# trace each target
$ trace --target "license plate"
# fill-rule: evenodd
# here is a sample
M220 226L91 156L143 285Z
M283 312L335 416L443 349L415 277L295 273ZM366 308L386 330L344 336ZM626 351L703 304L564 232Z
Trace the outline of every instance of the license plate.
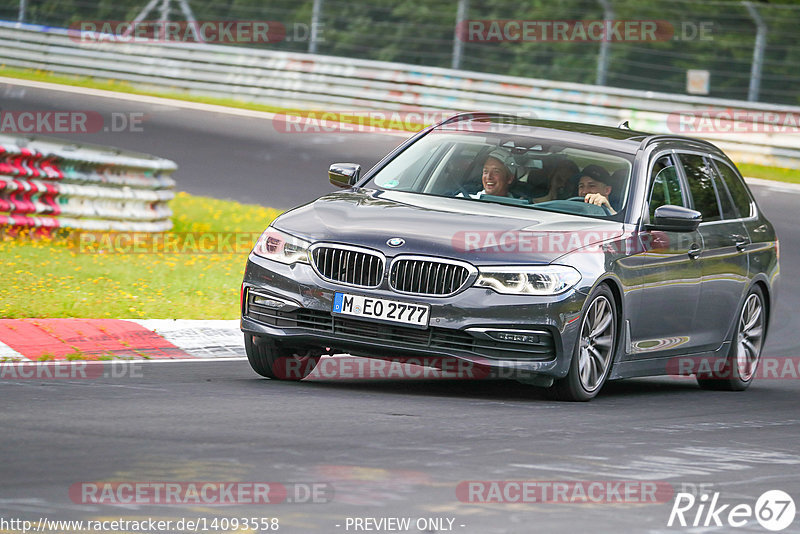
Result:
M332 313L359 317L361 318L401 324L422 328L427 328L429 319L430 306L426 304L415 304L385 299L346 294L335 292Z

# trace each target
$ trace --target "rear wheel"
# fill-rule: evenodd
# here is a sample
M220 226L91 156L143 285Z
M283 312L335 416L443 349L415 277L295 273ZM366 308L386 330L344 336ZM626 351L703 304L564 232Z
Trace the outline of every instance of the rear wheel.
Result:
M748 388L755 374L760 360L766 324L766 313L763 293L759 286L754 286L747 295L740 311L736 327L729 352L723 365L709 372L698 374L697 379L699 385L704 389L734 391L742 391Z
M319 356L303 356L294 353L290 350L283 347L271 338L244 334L245 350L250 364L254 371L262 376L273 379L293 381L299 381L311 373L319 360Z
M617 346L617 312L611 290L605 285L600 285L587 300L582 316L578 341L576 343L567 376L556 381L548 391L554 399L571 401L588 401L595 397L605 383L610 372Z

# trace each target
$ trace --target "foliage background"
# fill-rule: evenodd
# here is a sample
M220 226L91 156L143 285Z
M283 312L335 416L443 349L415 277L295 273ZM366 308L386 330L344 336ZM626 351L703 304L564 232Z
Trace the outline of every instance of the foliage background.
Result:
M747 99L756 28L743 2L678 0L609 0L617 20L666 20L678 29L688 23L687 30L710 24L709 38L645 43L611 43L607 85L634 89L684 93L687 69L705 69L711 72L711 97ZM317 53L443 67L451 67L458 0L321 0L322 39ZM502 43L464 43L461 69L581 83L595 83L599 48L597 43L506 42ZM800 105L800 44L797 39L797 29L800 24L800 0L784 0L777 2L753 2L765 20L768 30L760 101ZM266 46L277 50L308 51L307 31L311 21L313 0L189 0L197 20L263 20L283 23L292 39ZM601 20L604 13L598 0L528 0L523 2L506 0L469 0L466 19L567 20ZM62 27L84 20L131 21L148 0L27 0L26 22ZM17 20L18 0L7 0L0 8L0 19ZM182 20L177 1L172 1L172 20ZM157 9L146 20L158 19Z

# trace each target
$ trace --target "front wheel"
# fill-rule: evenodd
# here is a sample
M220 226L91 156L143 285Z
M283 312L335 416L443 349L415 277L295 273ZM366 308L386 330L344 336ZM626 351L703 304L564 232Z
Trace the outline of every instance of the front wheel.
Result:
M245 349L249 362L254 371L262 376L273 379L292 381L299 381L311 373L319 360L319 356L303 356L295 354L284 348L271 338L255 336L244 333Z
M725 361L721 368L702 373L698 373L697 378L698 383L703 389L732 391L742 391L748 388L751 383L756 371L760 360L766 326L765 308L763 293L759 286L754 286L746 297L739 314L730 349Z
M611 290L605 285L600 285L589 297L581 318L579 337L576 343L567 376L556 381L548 391L554 399L570 401L588 401L595 397L605 383L610 372L617 346L617 312Z

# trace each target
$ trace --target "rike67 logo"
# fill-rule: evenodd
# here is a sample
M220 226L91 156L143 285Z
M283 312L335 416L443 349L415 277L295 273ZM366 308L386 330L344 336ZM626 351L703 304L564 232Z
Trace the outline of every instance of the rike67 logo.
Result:
M754 505L747 503L723 504L719 502L720 492L702 494L698 497L690 493L677 493L668 521L666 526L717 527L726 527L740 528L746 526L754 519L765 529L776 532L785 530L794 522L796 511L794 500L786 492L779 490L769 490L760 495Z

